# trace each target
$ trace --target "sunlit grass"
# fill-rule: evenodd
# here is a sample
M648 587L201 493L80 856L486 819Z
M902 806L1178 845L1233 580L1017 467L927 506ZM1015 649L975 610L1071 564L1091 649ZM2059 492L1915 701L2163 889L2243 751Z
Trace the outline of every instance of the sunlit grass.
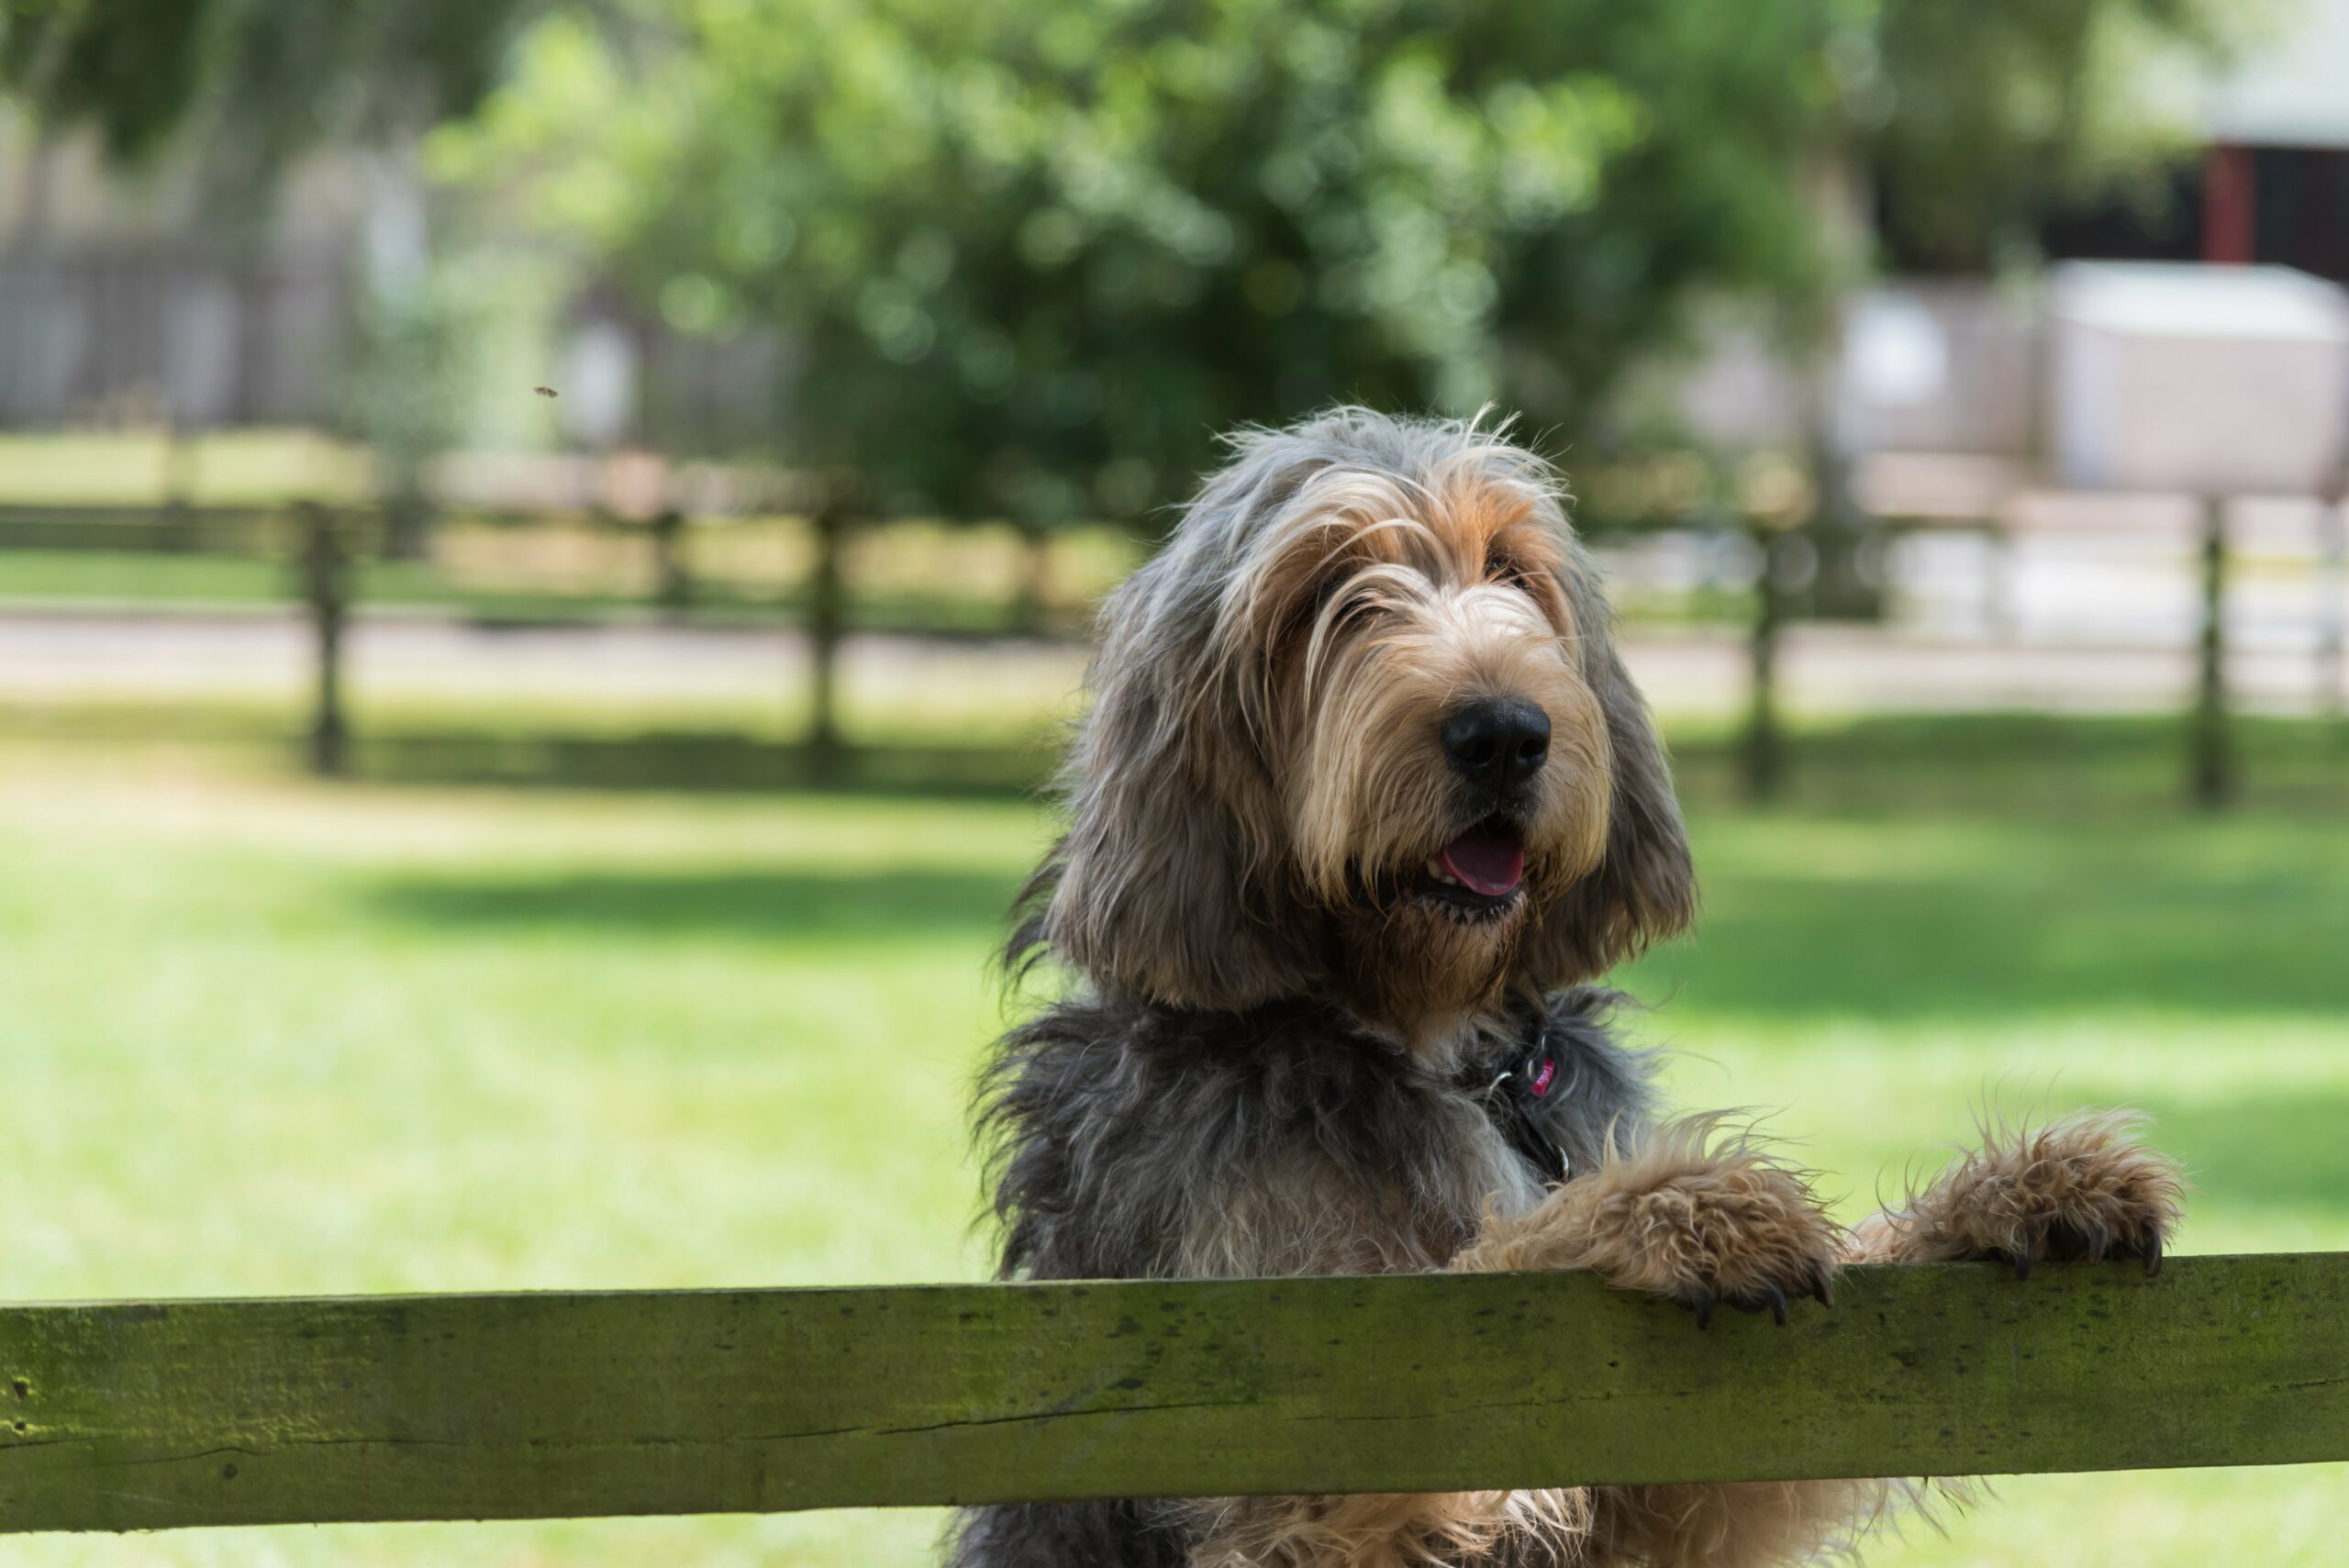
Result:
M157 428L97 429L0 434L0 503L149 506L175 492L182 499L203 505L247 505L302 497L328 500L358 498L373 483L373 462L362 449L334 442L311 430L285 428L207 432L174 444Z
M16 1297L885 1281L978 1277L985 1267L961 1126L969 1068L1001 1016L985 964L1002 906L1047 828L1020 801L307 785L228 751L0 740L0 1211L9 1218L4 1291ZM2176 813L2132 764L2074 776L2084 799L2030 808L2028 748L1987 757L1994 804L1888 810L1906 793L1751 813L1697 792L1709 916L1702 939L1651 958L1627 978L1654 1006L1635 1027L1676 1050L1669 1083L1686 1103L1753 1106L1821 1169L1848 1210L1966 1129L1986 1097L2016 1108L2124 1101L2147 1106L2199 1182L2186 1249L2349 1247L2349 817L2274 808L2212 823ZM373 1564L678 1562L867 1568L922 1561L931 1516L841 1514L796 1518L345 1528L19 1542L26 1563ZM1978 1514L1873 1557L1887 1565L2327 1562L2344 1476L2326 1469L2022 1480Z
M90 545L80 549L72 507L159 508L169 499L200 508L271 508L303 500L360 506L374 501L378 479L366 451L295 429L208 433L174 445L154 429L0 435L0 506L50 508L33 537L0 522L0 603L87 608L168 606L229 614L287 607L299 599L287 562L255 554L292 554L285 539L224 534L229 553L207 553L167 524L129 535L113 521L83 522ZM449 491L425 560L365 561L353 573L353 599L364 608L427 607L480 618L529 621L640 618L658 613L732 625L802 620L814 542L805 518L783 516L696 516L680 536L679 557L693 584L686 606L666 609L655 603L662 577L651 533L642 519L596 515L597 462L583 457L561 475L545 479L527 517L468 510L483 498ZM1088 607L1140 559L1147 529L1091 523L1057 532L1040 562L1019 532L1001 521L955 525L917 518L866 523L850 532L844 561L850 625L911 631L1074 630Z

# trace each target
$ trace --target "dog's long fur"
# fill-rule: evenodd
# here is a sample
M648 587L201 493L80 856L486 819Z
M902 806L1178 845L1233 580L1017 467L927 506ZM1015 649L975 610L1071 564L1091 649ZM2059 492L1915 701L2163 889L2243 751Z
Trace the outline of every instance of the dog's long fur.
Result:
M1662 746L1618 655L1594 569L1565 523L1560 484L1540 459L1475 421L1403 420L1342 408L1288 431L1243 434L1164 548L1106 606L1085 717L1064 777L1069 827L1026 889L1010 962L1064 965L1078 980L1071 995L1005 1038L981 1090L1008 1278L1157 1277L1572 1267L1683 1301L1701 1323L1716 1304L1780 1312L1804 1295L1827 1300L1838 1259L2159 1254L2178 1201L2176 1171L2107 1118L1996 1140L1938 1184L1846 1237L1819 1208L1803 1173L1710 1118L1661 1122L1644 1057L1615 1038L1608 969L1693 920L1696 884ZM956 1568L1486 1563L1732 1568L1796 1560L1850 1542L1888 1496L1880 1484L1826 1483L995 1507L964 1514L951 1548ZM1439 738L1464 703L1530 702L1549 720L1548 759L1507 789L1470 775ZM1538 1167L1495 1114L1489 1072L1544 1022L1558 1087L1524 1113L1563 1156L1569 1180ZM1470 898L1444 871L1462 836L1498 833L1522 845L1522 884Z

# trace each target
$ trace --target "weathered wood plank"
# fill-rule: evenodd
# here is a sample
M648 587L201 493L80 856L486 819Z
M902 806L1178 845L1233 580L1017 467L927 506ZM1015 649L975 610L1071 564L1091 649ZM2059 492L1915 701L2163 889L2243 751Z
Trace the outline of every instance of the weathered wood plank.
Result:
M129 1529L210 1524L745 1511L1055 1497L2136 1468L2349 1459L2349 1253L2175 1259L2157 1281L2127 1265L2043 1271L2027 1284L1993 1266L1852 1270L1832 1309L1801 1303L1789 1328L1727 1313L1705 1334L1680 1310L1562 1275L97 1304L0 1308L0 1529Z

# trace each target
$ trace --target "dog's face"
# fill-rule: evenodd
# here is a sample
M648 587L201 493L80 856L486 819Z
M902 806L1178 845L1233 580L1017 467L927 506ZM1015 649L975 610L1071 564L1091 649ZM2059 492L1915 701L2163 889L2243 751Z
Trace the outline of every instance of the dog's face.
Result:
M1493 1003L1507 990L1585 978L1687 919L1694 892L1675 806L1652 727L1611 649L1605 607L1541 462L1471 425L1399 422L1346 410L1288 432L1254 438L1205 489L1167 548L1111 601L1093 675L1097 700L1071 760L1072 830L1034 886L1041 914L1026 933L1107 983L1179 1006L1238 1006L1282 996L1322 995L1417 1036Z
M1457 1012L1490 995L1506 979L1527 924L1592 871L1603 854L1614 767L1606 717L1579 662L1575 608L1564 586L1559 534L1542 500L1467 462L1408 485L1385 475L1333 468L1309 481L1258 539L1242 578L1250 589L1224 628L1232 662L1253 668L1263 684L1244 702L1280 807L1282 853L1302 900L1329 912L1349 990L1383 1014Z

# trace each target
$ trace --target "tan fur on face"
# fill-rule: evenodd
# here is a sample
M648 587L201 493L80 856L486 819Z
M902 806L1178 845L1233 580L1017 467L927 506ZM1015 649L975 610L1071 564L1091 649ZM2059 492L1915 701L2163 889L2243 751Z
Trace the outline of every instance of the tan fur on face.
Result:
M1106 984L1180 1007L1243 1008L1277 997L1338 1002L1417 1042L1444 1032L1504 993L1588 980L1693 919L1694 881L1669 773L1647 712L1611 645L1612 623L1592 565L1567 527L1556 476L1539 458L1471 421L1399 421L1343 408L1286 431L1244 433L1170 540L1107 605L1089 682L1097 697L1065 766L1070 830L1030 883L1014 955L1048 951ZM1525 895L1498 916L1471 921L1397 892L1446 842L1475 825L1474 796L1453 775L1440 747L1442 716L1465 699L1508 695L1535 703L1551 721L1550 759L1527 806Z
M1508 977L1527 915L1588 874L1604 852L1615 764L1605 714L1581 672L1572 606L1559 581L1562 520L1547 493L1490 478L1464 460L1420 486L1338 469L1310 482L1256 544L1254 569L1241 578L1226 604L1221 636L1260 676L1246 693L1246 721L1271 762L1291 871L1305 899L1341 913L1350 988L1369 1010L1403 1024L1465 1010L1491 998ZM1524 813L1527 892L1505 915L1471 923L1395 894L1451 839L1474 825L1438 738L1446 713L1480 697L1530 700L1550 719L1550 756Z
M1381 478L1337 471L1308 485L1258 546L1261 567L1236 598L1224 635L1243 643L1263 676L1250 716L1275 761L1297 872L1311 893L1332 903L1348 897L1352 873L1414 868L1460 829L1453 776L1436 740L1445 712L1475 697L1522 697L1541 707L1553 724L1552 757L1527 822L1530 862L1561 885L1586 873L1602 850L1610 795L1611 751L1602 712L1575 664L1572 612L1556 581L1555 503L1460 473L1447 477L1446 487L1417 491Z

